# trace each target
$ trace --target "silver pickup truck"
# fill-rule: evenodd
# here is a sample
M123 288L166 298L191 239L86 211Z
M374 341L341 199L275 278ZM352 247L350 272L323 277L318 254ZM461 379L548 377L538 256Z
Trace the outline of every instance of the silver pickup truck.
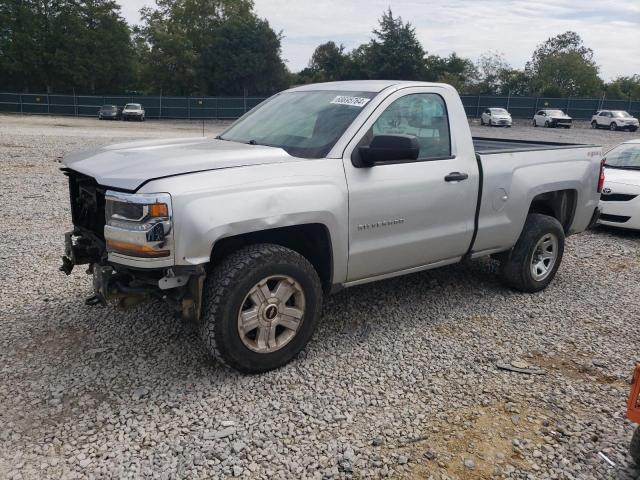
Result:
M582 231L597 220L599 193L604 181L600 146L472 138L461 99L453 88L444 84L392 81L351 81L302 86L275 95L252 110L215 138L166 139L113 145L67 156L63 170L69 179L73 230L67 233L62 270L69 274L74 265L88 264L96 292L86 302L97 305L116 298L124 307L151 298L163 299L185 318L196 321L207 350L241 372L263 372L289 362L311 338L319 319L323 295L347 287L491 255L501 263L501 275L506 285L524 292L538 292L552 281L560 264L566 236Z

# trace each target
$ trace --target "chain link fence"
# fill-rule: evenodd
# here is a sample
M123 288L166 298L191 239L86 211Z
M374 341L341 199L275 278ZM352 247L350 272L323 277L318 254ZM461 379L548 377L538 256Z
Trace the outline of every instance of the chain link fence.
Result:
M590 119L597 110L605 109L616 110L625 110L635 117L640 116L640 100L617 100L602 98L573 98L525 97L493 96L462 95L461 99L468 117L479 117L485 108L500 107L507 109L514 118L532 118L537 110L549 108L560 109L575 119Z
M103 105L116 105L121 108L127 103L140 103L144 108L146 118L179 119L236 119L264 100L264 97L208 97L122 96L110 95L100 96L0 93L0 112L6 112L28 114L42 114L96 117L99 109Z
M179 119L236 119L263 101L265 97L208 97L146 96L121 96L107 95L103 96L0 93L0 112L81 116L97 116L99 106L114 104L121 107L128 103L139 103L144 106L146 118ZM604 98L559 98L462 95L462 101L468 117L479 117L484 109L492 107L501 107L509 110L514 118L532 118L536 111L543 108L555 108L564 110L567 114L576 119L589 119L599 109L625 110L637 117L640 113L640 100L612 100Z

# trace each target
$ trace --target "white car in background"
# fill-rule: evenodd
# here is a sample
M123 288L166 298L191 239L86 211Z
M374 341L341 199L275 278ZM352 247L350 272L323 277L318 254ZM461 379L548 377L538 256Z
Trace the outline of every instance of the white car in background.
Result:
M639 120L631 115L627 112L622 110L600 110L593 115L591 123L592 128L608 128L613 131L620 130L628 130L634 133L638 128L639 124Z
M572 118L559 109L542 109L535 114L533 120L533 127L542 126L549 128L554 128L558 127L571 128L572 122Z
M601 214L599 220L600 224L629 229L640 230L640 139L635 139L621 144L607 152L605 156L605 178L600 201Z
M481 125L498 126L512 127L512 118L509 112L503 108L495 108L488 108L484 110L482 114L480 119Z

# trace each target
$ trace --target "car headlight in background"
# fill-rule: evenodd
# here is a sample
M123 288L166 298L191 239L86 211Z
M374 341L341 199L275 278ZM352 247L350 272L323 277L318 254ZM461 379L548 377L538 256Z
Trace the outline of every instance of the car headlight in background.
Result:
M148 194L129 194L111 191L107 191L105 195L105 222L104 233L107 252L123 255L146 258L158 258L170 256L172 247L172 221L171 198L168 193Z

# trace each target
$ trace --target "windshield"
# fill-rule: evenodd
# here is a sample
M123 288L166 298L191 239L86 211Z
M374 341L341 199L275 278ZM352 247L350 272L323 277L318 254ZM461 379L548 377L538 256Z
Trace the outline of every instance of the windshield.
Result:
M608 167L630 169L640 169L640 143L636 143L634 144L623 144L616 147L609 151L606 155L606 161L605 165Z
M561 110L547 110L547 114L550 115L565 116L564 112Z
M364 107L376 94L375 92L331 91L301 91L281 93L272 97L241 118L218 138L243 143L267 145L281 148L291 155L304 158L321 158L327 155L330 150Z
M112 105L103 105L102 108L104 110L112 110L116 109L116 107Z
M509 115L509 114L505 109L499 108L492 108L490 110L492 114L505 115Z
M628 118L632 116L627 112L625 111L613 111L611 112L613 116L613 117L624 118Z
M141 105L139 104L128 104L123 108L130 110L139 110L141 109Z

